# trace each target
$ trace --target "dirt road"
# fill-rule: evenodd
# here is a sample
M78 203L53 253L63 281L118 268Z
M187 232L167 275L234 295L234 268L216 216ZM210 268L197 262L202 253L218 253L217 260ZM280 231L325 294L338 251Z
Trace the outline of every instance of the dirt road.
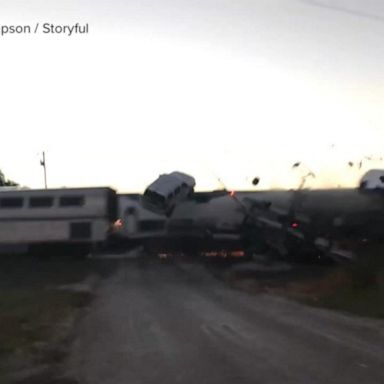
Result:
M68 363L66 376L80 383L99 384L171 383L194 384L258 383L262 384L291 383L299 384L332 383L373 383L382 384L384 380L384 322L346 316L329 311L307 307L278 297L263 294L255 296L229 288L222 282L214 278L202 265L192 261L183 261L167 264L156 260L145 262L138 260L123 261L115 275L104 281L98 291L98 297L83 317L78 327Z

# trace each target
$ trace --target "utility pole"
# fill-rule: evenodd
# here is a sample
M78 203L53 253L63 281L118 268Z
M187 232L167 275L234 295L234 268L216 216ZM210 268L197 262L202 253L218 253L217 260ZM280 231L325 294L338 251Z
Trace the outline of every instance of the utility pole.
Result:
M40 165L43 166L44 170L44 179L45 189L47 189L47 181L46 168L45 151L43 151L42 154L42 160L40 160Z

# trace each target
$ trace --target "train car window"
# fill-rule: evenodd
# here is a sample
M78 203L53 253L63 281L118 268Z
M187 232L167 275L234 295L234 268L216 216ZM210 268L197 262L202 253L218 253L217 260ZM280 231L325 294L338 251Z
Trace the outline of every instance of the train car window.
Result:
M59 198L59 206L62 207L81 206L85 205L84 204L84 196L64 196Z
M23 205L23 199L21 198L1 198L0 201L0 208L21 208Z
M52 207L53 205L53 201L54 201L53 197L31 197L29 201L29 207L34 208L45 208Z

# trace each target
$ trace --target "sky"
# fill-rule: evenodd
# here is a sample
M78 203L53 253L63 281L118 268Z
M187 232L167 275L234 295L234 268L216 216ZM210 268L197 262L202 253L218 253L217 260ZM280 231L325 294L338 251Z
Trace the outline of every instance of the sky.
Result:
M35 34L6 34L0 37L0 167L7 177L32 188L44 187L43 170L40 164L41 153L45 150L48 187L65 187L109 185L121 192L141 192L160 174L176 170L188 173L196 178L197 190L228 189L296 188L303 177L311 171L316 177L307 177L306 187L355 186L363 173L371 168L383 168L384 128L384 3L379 0L250 0L50 0L0 0L0 25L33 25L47 23L58 25L89 24L89 33L85 35ZM261 183L253 188L251 181L257 175ZM301 167L291 168L299 160Z

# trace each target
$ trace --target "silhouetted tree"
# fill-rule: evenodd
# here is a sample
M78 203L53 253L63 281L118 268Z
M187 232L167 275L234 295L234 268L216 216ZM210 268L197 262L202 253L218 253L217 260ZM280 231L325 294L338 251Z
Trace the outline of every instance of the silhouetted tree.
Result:
M0 169L0 187L7 186L18 186L19 184L11 180L5 178L5 177L2 171Z

